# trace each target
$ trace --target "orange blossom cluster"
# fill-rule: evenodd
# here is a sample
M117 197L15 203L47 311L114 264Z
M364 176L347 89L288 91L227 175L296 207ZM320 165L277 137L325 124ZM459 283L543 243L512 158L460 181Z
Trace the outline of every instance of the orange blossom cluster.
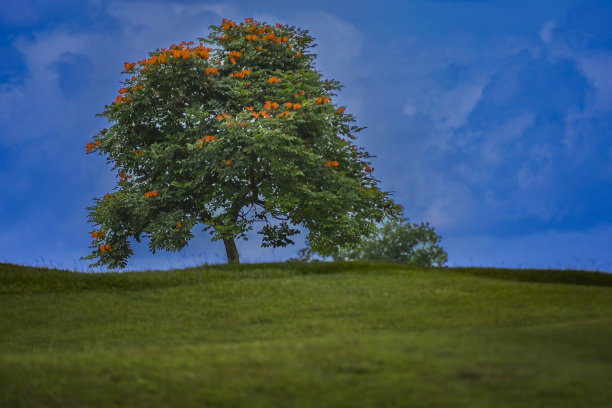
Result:
M86 144L87 153L90 153L95 147L100 146L101 142L102 141L98 140L95 142L91 142Z

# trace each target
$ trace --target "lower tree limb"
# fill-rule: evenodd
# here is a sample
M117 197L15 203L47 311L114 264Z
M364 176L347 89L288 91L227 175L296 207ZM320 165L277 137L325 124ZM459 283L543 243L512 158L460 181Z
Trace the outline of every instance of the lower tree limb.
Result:
M229 264L236 263L236 264L240 263L239 260L239 256L235 242L234 238L233 237L228 239L223 239L223 240L225 247L228 263Z

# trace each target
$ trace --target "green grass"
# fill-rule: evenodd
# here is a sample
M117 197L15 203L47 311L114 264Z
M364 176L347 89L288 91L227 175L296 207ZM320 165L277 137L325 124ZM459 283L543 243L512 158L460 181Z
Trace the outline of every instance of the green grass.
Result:
M574 271L509 270L476 268L425 269L396 264L355 263L286 263L204 267L173 271L91 274L0 264L0 407L504 407L607 407L612 405L612 274Z

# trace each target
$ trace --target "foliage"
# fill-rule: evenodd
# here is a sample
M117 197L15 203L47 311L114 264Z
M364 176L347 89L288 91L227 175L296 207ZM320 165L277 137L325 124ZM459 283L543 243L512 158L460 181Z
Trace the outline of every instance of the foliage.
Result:
M410 224L407 219L395 219L387 222L376 232L363 240L362 244L354 249L343 251L335 257L338 259L403 262L426 267L444 266L448 259L447 255L443 248L438 245L441 239L435 232L433 227L430 227L428 223Z
M193 236L192 229L199 224L217 240L223 239L230 263L239 261L234 238L243 238L258 223L264 246L278 247L293 244L291 237L302 229L306 230L309 244L320 253L330 255L371 232L384 217L397 215L402 209L377 187L378 180L373 177L369 153L355 145L355 118L341 106L335 106L331 99L342 86L336 81L324 79L312 66L316 55L308 53L313 41L306 30L279 24L275 26L247 19L239 24L226 20L219 26L211 26L211 33L198 44L185 42L149 53L149 57L136 63L125 62L125 73L130 75L115 101L101 113L113 124L110 128L101 130L87 146L87 151L105 155L119 176L115 192L96 199L89 209L89 220L94 224L92 252L86 259L98 259L94 266L125 267L131 254L130 239L148 238L150 250L181 250Z

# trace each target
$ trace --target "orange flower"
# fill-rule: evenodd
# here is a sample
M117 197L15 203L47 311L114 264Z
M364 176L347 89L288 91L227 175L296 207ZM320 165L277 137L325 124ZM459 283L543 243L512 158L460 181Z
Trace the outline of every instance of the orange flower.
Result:
M367 172L371 172L375 169L374 168L367 166L366 165L365 171Z
M101 251L101 252L105 252L106 251L106 247L104 245L100 245L99 248Z
M274 102L271 104L272 108L272 109L277 110L279 108L279 104L276 102Z
M258 46L257 49L258 50L260 51L264 48L262 46Z
M345 107L341 107L337 109L337 111L339 114L343 114L345 110Z
M128 92L128 89L124 88L120 88L122 89L119 89L119 94L124 94Z
M304 56L303 55L303 53L296 53L295 56L297 58Z
M135 149L134 152L135 155L138 155L139 154L139 150L137 149Z
M213 67L212 69L212 73L213 75L217 75L218 73L218 69L217 67Z
M177 223L179 229L182 228L182 225L180 221Z
M287 108L287 109L291 109L293 106L294 105L290 102L286 102L285 105Z
M269 83L276 83L280 82L280 78L278 78L274 76L269 79L268 80Z
M323 103L323 99L324 98L320 97L315 101L315 104L321 104Z
M231 160L227 160L226 163L226 165L229 165L227 166L231 165Z
M205 140L206 142L210 142L215 140L215 137L211 135L210 136L206 136Z
M208 67L210 68L206 68L205 72L208 76L209 75L212 73L212 68Z
M301 109L301 105L299 103L295 103L294 105L293 103L293 108L294 110L298 110Z
M331 98L327 97L323 100L323 104L325 104L329 102L331 100L329 99Z

